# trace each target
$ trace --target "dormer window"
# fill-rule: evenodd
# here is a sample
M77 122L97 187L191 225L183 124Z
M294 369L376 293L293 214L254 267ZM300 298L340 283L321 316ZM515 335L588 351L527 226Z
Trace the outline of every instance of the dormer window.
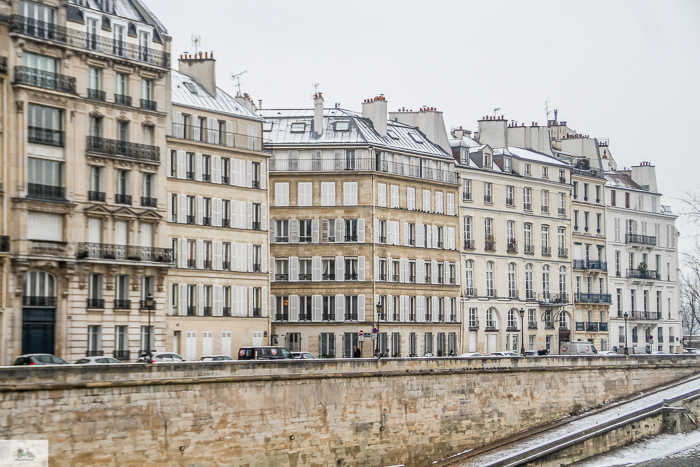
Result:
M527 163L526 163L524 167L524 174L527 175L531 175L531 164Z
M542 178L546 179L550 178L548 176L548 167L544 166L542 168Z
M197 95L198 93L196 86L191 82L184 82L185 87L193 94Z
M512 159L509 157L504 157L504 172L507 173L511 173L512 171Z
M390 129L388 129L387 132L388 136L395 140L398 140L399 138L396 134L394 130Z
M484 155L484 169L490 170L492 169L491 154L487 152L485 152Z
M305 122L293 122L291 126L291 132L294 133L304 133L306 124Z
M422 144L425 142L423 140L417 133L413 132L409 132L410 137L417 143Z
M335 131L338 132L342 132L349 131L350 129L350 122L348 121L337 121L339 122L335 122Z
M102 0L102 7L103 11L109 13L113 13L113 4L112 0Z
M268 132L272 131L273 123L274 122L264 122L263 125L263 132Z

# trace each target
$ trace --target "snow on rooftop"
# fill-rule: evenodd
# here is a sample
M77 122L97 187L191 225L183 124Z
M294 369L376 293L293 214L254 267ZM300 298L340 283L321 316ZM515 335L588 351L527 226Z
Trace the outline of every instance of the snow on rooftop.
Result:
M557 166L570 167L569 164L543 153L530 149L526 149L513 146L508 146L507 149L510 154L518 158Z

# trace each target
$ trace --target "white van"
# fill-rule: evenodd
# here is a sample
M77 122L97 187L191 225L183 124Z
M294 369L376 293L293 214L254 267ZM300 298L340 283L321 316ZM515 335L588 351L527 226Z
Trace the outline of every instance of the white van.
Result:
M577 341L575 342L565 342L560 344L560 355L596 355L598 352L594 345L591 342Z
M627 347L628 355L643 355L650 354L651 350L648 347L636 345L637 346L633 346ZM625 346L618 346L618 354L625 354Z

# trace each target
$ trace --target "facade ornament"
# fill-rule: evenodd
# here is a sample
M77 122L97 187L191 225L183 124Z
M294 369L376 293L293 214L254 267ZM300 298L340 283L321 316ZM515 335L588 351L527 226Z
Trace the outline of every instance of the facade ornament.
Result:
M23 113L24 111L24 101L19 101L19 100L15 102L16 106L16 109L18 113Z
M136 277L134 281L132 281L132 291L139 291L140 289L141 279L144 273L145 268L142 266L137 266L135 269L135 275Z
M157 269L157 277L156 275L157 284L156 284L158 293L159 292L163 292L164 290L164 283L165 279L169 272L169 269L165 267L161 267Z
M110 265L107 270L105 285L106 290L114 290L114 279L118 271L119 267L116 265Z

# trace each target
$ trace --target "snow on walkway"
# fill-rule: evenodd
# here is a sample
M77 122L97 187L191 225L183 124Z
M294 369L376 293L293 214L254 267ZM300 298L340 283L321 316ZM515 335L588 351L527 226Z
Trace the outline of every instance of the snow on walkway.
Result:
M551 430L538 434L526 439L466 460L457 466L461 467L482 467L507 460L512 457L541 447L594 427L626 416L660 403L668 399L679 397L700 389L700 377L660 391L630 402L624 403L598 413L583 417Z

